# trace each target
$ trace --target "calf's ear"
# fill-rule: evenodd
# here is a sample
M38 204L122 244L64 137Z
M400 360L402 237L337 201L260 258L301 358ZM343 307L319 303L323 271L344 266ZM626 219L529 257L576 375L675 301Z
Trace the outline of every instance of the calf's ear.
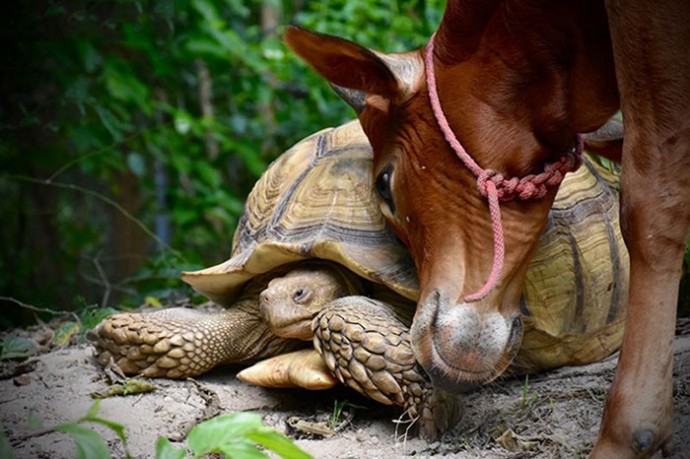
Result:
M584 142L587 149L612 161L621 161L622 153L624 130L623 123L613 118L597 130L583 135Z
M299 56L330 82L337 93L359 113L367 106L386 111L389 103L402 89L401 84L385 57L357 44L340 38L310 31L290 25L283 36L286 44Z

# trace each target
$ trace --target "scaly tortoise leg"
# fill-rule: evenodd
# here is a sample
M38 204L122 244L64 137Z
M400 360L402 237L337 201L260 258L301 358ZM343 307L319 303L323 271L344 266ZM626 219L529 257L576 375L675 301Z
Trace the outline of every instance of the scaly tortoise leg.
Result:
M434 440L441 433L454 425L458 414L458 398L433 388L415 359L411 347L409 336L409 327L399 320L391 311L391 306L376 300L359 296L351 296L332 301L312 322L315 349L322 354L327 366L341 382L368 397L387 405L395 404L403 407L411 419L418 422L421 436L429 440Z
M199 375L220 364L228 363L251 362L303 346L299 341L280 338L270 332L259 316L257 300L255 296L235 304L232 308L218 312L206 312L185 308L172 308L150 313L126 313L114 315L106 319L87 335L96 347L96 357L99 364L105 367L112 358L125 374L159 378L183 378Z

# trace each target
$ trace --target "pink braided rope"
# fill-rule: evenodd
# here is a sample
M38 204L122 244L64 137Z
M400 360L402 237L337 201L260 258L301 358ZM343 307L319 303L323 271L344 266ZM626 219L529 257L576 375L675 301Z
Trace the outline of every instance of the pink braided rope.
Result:
M500 207L500 201L538 199L547 194L548 188L559 185L567 172L576 170L580 165L583 146L581 136L577 135L575 149L554 162L546 165L543 173L531 174L521 178L507 178L494 170L481 168L461 145L451 128L441 106L436 85L435 71L433 62L434 34L426 47L424 59L428 89L432 110L439 126L449 144L468 169L477 177L477 186L481 195L487 198L492 227L494 245L492 269L486 282L477 292L465 296L464 300L468 302L477 301L485 297L495 288L501 277L505 255L505 246Z

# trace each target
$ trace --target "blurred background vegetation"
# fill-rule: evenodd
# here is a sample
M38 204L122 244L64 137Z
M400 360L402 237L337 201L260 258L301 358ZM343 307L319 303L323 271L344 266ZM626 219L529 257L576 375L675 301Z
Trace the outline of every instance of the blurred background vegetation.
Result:
M0 19L3 47L0 56L0 292L0 327L35 321L36 312L26 305L58 310L140 304L146 300L165 303L193 293L178 278L179 271L216 264L228 257L235 225L247 193L270 161L305 136L325 127L337 125L355 116L317 75L295 58L280 41L283 26L290 23L341 36L390 53L421 47L438 25L444 4L443 0L155 0L83 1L75 0L26 0L1 3ZM689 288L683 289L682 300L690 304Z
M404 51L422 46L437 26L443 10L442 0L313 0L128 0L110 1L26 0L1 3L0 20L4 47L0 57L0 283L1 327L35 320L35 312L25 305L61 310L121 304L139 305L148 297L167 302L193 293L177 278L181 270L194 269L223 261L229 254L232 235L246 195L269 162L304 136L354 117L353 113L316 74L303 65L280 41L285 24L295 24L349 38L386 51Z

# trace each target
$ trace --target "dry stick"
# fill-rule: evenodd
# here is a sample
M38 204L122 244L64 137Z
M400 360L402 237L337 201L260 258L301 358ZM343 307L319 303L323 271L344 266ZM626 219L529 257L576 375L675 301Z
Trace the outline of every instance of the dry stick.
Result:
M101 305L103 307L107 307L108 302L111 290L111 285L107 278L107 277L101 265L99 260L99 256L97 256L92 258L93 263L98 273L100 278L103 282L104 292Z
M25 441L29 439L38 437L56 432L56 430L53 426L53 428L48 428L29 433L21 436L19 436L10 440L10 445L13 447L19 446L21 444Z
M43 308L31 305L23 302L12 297L0 296L0 301L7 301L15 304L25 309L40 313L46 313L59 316L64 315L70 315L75 318L78 323L81 323L80 319L74 312L68 311L60 311L54 310L47 308Z
M112 291L116 291L130 295L136 294L136 290L131 288L127 288L120 284L114 284L110 283L109 287ZM95 284L101 287L106 287L103 282L103 279L91 276L85 273L80 270L79 274L82 278L88 282Z
M102 275L98 278L92 276L79 269L79 275L88 282L95 284L101 287L106 287L113 291L122 292L128 294L135 294L135 289L128 288L122 285L126 280L120 283L112 283L109 281ZM121 260L129 256L128 255L114 256L102 257L99 252L98 259L98 263L100 266L100 260L103 259L107 261ZM80 254L80 258L89 262L96 263L94 257L88 257Z

